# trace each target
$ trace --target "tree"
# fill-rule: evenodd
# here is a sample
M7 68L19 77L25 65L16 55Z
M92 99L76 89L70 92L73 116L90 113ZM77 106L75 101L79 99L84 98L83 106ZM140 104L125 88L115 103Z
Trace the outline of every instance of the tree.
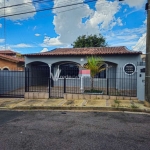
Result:
M93 82L94 84L93 80L96 74L97 74L106 69L106 68L103 67L104 63L103 59L101 57L97 57L92 56L88 57L87 58L87 64L83 65L85 66L83 67L90 70L91 80L91 90L95 89L93 87Z
M100 34L98 35L100 36L95 35L91 35L87 36L85 35L79 36L73 44L72 43L73 48L77 48L90 47L106 47L107 45L107 44L104 37Z

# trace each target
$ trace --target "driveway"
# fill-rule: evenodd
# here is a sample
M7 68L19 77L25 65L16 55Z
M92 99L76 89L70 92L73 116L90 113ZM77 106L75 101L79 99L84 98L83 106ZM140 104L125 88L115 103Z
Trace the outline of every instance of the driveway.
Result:
M21 111L0 111L0 150L102 150L150 150L150 115L146 114L135 114L119 112L77 112L45 111L29 111L25 112Z

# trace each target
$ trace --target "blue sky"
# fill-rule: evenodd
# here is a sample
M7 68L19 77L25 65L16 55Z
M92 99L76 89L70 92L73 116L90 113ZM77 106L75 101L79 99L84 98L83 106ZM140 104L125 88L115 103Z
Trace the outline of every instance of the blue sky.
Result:
M109 46L125 46L132 50L145 52L146 26L146 18L147 14L145 10L145 6L146 0L124 0L124 2L120 2L117 0L98 0L94 2L86 3L83 4L83 0L44 0L40 2L35 2L31 0L6 0L4 4L4 2L4 0L0 0L0 49L10 49L19 52L23 54L28 53L34 53L44 51L51 50L58 47L70 47L74 40L75 41L78 36L83 35L97 34L101 33L105 37L107 42ZM82 3L82 4L65 7L53 9L60 6L64 6L77 3ZM17 15L12 15L15 14L24 13L32 10L32 13ZM49 10L39 12L35 10L43 10L48 8ZM27 4L10 7L10 6L25 3ZM84 0L85 3L90 0ZM7 7L4 11L4 5ZM4 19L4 15L8 16Z

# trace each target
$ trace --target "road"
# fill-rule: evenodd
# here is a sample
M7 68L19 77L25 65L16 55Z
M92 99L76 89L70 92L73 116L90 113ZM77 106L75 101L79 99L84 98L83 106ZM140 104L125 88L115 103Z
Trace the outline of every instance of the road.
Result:
M75 112L37 111L25 111L27 112L19 111L0 111L0 150L150 150L150 115L144 114L135 114L119 112Z

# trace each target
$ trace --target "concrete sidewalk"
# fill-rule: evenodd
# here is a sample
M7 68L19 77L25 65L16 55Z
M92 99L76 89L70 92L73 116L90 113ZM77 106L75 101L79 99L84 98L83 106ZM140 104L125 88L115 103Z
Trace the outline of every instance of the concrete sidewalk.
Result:
M110 100L102 99L84 100L74 100L56 99L41 99L37 100L33 99L13 98L1 98L0 101L0 109L5 109L28 110L35 109L58 110L94 110L105 111L103 110L110 111L129 111L146 112L150 113L150 108L144 106L144 103L137 100Z

